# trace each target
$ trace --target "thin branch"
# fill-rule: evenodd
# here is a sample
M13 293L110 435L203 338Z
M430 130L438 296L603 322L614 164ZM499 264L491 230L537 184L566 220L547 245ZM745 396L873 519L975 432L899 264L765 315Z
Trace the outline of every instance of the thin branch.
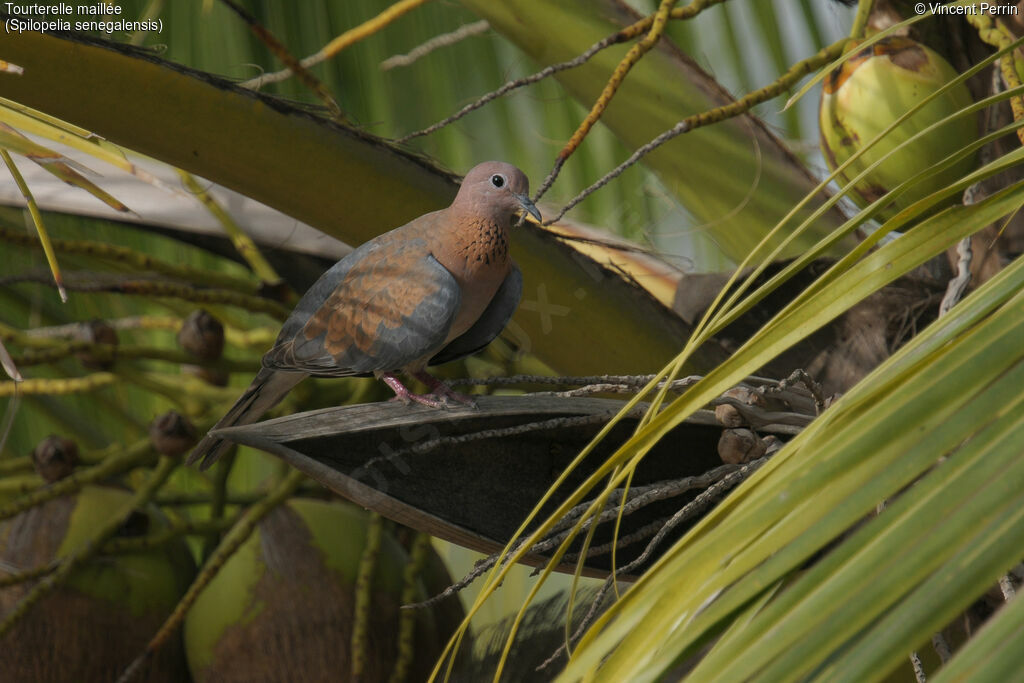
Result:
M588 549L586 555L589 559L609 553L614 549L622 549L640 541L654 536L663 526L669 518L660 518L628 534L603 544L592 546ZM565 563L578 561L579 553L566 553L563 557Z
M967 236L959 241L956 248L958 257L956 275L948 282L946 291L940 304L939 311L940 317L948 313L961 299L969 286L972 277L971 264L973 259L972 236Z
M440 48L453 45L467 38L484 33L490 30L490 24L486 19L460 26L457 30L438 35L418 46L406 54L395 55L381 62L380 69L385 71L400 67L408 66L430 53Z
M55 252L87 255L106 261L122 264L130 269L155 272L179 279L203 285L231 289L248 294L256 294L259 290L259 284L250 280L227 274L177 263L171 263L127 247L101 242L82 240L68 240L54 239L52 243ZM0 225L0 241L31 248L43 249L40 243L30 235L16 231Z
M622 515L628 515L647 505L683 494L689 491L702 488L706 489L719 482L737 470L739 466L732 464L723 464L704 473L630 489L626 504L622 506ZM596 499L592 499L581 503L569 510L563 518L551 528L551 533L571 527L579 517L591 507ZM617 489L610 494L605 509L597 517L598 524L615 519L619 513L618 508L623 489ZM549 546L539 547L554 539L550 536L530 550L545 551ZM594 518L584 520L584 528L588 528Z
M549 225L558 221L570 210L591 194L606 185L649 153L675 137L700 127L719 122L747 113L755 106L776 97L789 89L810 72L830 63L842 53L845 41L840 41L823 49L813 56L794 65L782 76L772 84L748 94L742 98L731 103L688 117L633 152L628 159L572 199L555 217L543 223Z
M815 408L819 414L824 409L828 399L824 394L824 390L822 386L802 368L797 368L786 378L773 386L766 385L758 388L758 390L762 395L780 393L789 389L791 385L798 383L804 386L813 398L815 403Z
M152 458L153 450L151 440L147 437L127 446L119 453L106 459L95 466L77 471L67 477L15 499L0 507L0 521L8 519L26 510L51 500L79 491L83 486L104 480L127 471L143 464Z
M158 360L177 364L196 365L233 372L238 371L255 371L259 369L259 361L236 360L225 358L210 360L200 359L182 350L156 347L128 346L105 344L96 344L84 341L73 341L62 345L44 349L34 350L15 356L19 365L28 366L52 363L83 352L98 357L122 360L131 359Z
M629 41L649 30L654 20L653 15L641 19L595 43L578 56L570 60L551 65L532 75L510 81L493 91L465 106L454 114L431 126L411 133L396 139L395 144L402 144L412 139L430 134L462 118L469 113L512 91L539 81L556 73L580 66L588 61L599 52L613 45ZM708 7L726 0L696 0L685 7L673 9L670 13L670 18L674 20L683 20L692 18Z
M944 665L951 659L952 655L949 645L944 636L940 631L932 635L931 640L933 647L940 659L941 664Z
M556 385L567 386L585 386L597 384L611 384L631 386L641 388L653 379L655 375L606 375L584 376L553 376L518 374L518 375L477 378L461 378L446 380L446 384L450 386L498 386L528 384ZM701 376L691 376L679 381L698 381Z
M234 306L255 312L266 313L282 321L289 316L290 310L276 301L231 290L201 288L178 282L154 279L114 277L97 278L96 274L90 273L88 279L82 277L83 273L79 271L70 273L65 285L68 290L76 291L175 298L196 303L215 305L220 304ZM49 277L28 273L20 275L0 278L0 285L6 286L17 283L30 282L49 283Z
M927 677L923 667L923 665L917 652L916 651L910 653L909 657L915 677L915 681L918 683L927 683Z
M357 478L362 473L383 462L388 462L403 456L424 453L443 446L450 446L484 439L501 438L537 431L606 422L614 416L614 410L597 414L574 417L562 417L541 421L537 421L509 427L481 430L455 436L439 437L423 441L409 447L392 451L385 455L377 456L370 459L353 472L353 477Z
M998 583L1001 593L1005 602L1011 601L1015 596L1015 589L1008 575L1004 575L999 578Z
M0 589L41 578L51 574L60 567L60 560L55 560L43 566L10 573L6 576L0 576Z
M620 32L606 38L596 43L583 53L574 59L549 66L536 73L526 77L509 81L497 89L462 107L459 111L428 127L409 133L394 140L396 145L401 145L413 139L431 134L451 124L492 101L512 91L539 81L555 73L581 65L590 59L598 52L613 44L619 42Z
M260 24L248 11L232 0L220 0L233 11L248 25L250 29L267 47L276 57L288 67L288 73L295 73L301 82L313 92L325 105L333 118L344 121L345 118L339 106L327 89L314 75L310 73L298 59L292 55L285 45L280 41L265 27Z
M553 377L526 375L517 375L509 377L471 378L447 380L447 385L474 385L478 386L495 385L540 384L569 385L579 387L571 390L530 392L530 396L567 398L603 393L631 394L644 387L654 375L621 376ZM813 418L813 414L797 411L770 411L727 396L722 396L710 402L708 406L733 405L750 426L761 428L770 425L804 427ZM763 394L777 394L792 397L791 385L796 382L805 385L816 402L819 414L826 401L821 388L805 371L797 370L786 380L759 384L755 390ZM682 391L694 385L702 378L698 376L689 376L672 381L668 387L669 391ZM423 442L418 448L426 450L435 446L434 442ZM655 388L664 388L665 382L660 382Z
M972 236L968 235L959 241L956 248L958 258L956 267L957 271L953 278L948 282L946 291L939 306L939 318L948 313L964 295L972 279L971 265L973 260ZM981 201L986 194L983 184L979 181L965 188L962 198L963 205L972 205ZM1002 90L1003 84L999 69L993 69L990 90L991 95L997 94ZM985 122L985 132L991 132L996 129L997 108L993 107L987 111ZM987 145L979 152L979 166L989 163L993 156L993 145ZM999 35L999 32L993 29L990 34ZM979 28L979 34L986 33ZM1015 120L1018 114L1014 109ZM998 39L995 46L999 47Z
M609 576L595 597L590 610L570 638L570 642L576 642L589 626L596 615L596 608L601 604L617 577L628 574L648 562L657 548L668 534L680 524L698 514L715 501L727 490L744 481L767 461L767 456L744 465L727 475L711 486L674 514L660 529L637 558L617 569L615 573ZM567 648L563 643L537 670L544 668L554 661Z
M623 510L625 516L647 505L676 496L697 488L708 487L681 510L693 510L695 515L709 499L704 495L711 491L722 491L724 482L731 481L733 485L743 480L733 476L742 471L753 472L749 468L760 460L743 466L723 465L702 474L634 488L630 492ZM529 549L529 554L541 554L560 544L568 535L567 527L572 526L583 512L592 505L593 500L588 500L574 507L552 528L550 534ZM428 607L460 591L496 564L500 554L493 554L478 561L467 575L438 594L424 601L402 607L418 609ZM617 489L610 494L608 506L612 509L605 509L596 517L597 525L617 518L619 514L617 503L623 489ZM588 557L608 552L600 547L588 552ZM582 528L588 528L594 523L595 517L582 521ZM524 540L513 552L518 552Z
M288 64L289 68L260 76L243 83L242 87L257 89L265 84L282 81L290 77L293 72L306 69L329 59L353 44L379 31L406 13L425 3L428 0L400 0L373 18L341 34L316 53L294 62Z
M559 153L554 167L534 197L534 201L538 200L554 182L562 165L576 150L602 115L630 71L647 52L651 50L664 33L669 17L669 12L678 0L660 0L659 6L653 16L653 20L646 36L634 45L616 67L601 93L584 119Z
M413 610L426 608L440 602L445 599L469 586L474 580L488 571L496 564L499 555L495 554L479 560L475 563L473 569L462 578L451 585L438 594L418 603L402 604L401 609Z

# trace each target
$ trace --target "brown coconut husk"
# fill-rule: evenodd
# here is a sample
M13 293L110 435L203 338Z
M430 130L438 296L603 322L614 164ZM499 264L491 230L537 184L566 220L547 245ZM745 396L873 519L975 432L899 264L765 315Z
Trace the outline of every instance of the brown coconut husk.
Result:
M44 681L115 681L159 629L167 614L134 615L129 609L64 586L56 589L29 610L0 641L0 681L7 683L38 683ZM65 496L32 508L0 524L0 578L14 571L45 565L52 561L66 534L76 497ZM189 680L181 638L175 635L140 672L139 681L178 683ZM36 583L28 582L0 589L0 615L7 615ZM113 562L116 558L97 557L92 562Z
M214 647L213 662L202 670L192 672L197 682L244 683L299 681L306 683L350 681L352 624L354 604L353 586L340 584L338 575L326 566L303 519L284 505L272 511L260 524L261 557L267 568L252 592L251 604L260 608L253 618L227 628ZM376 591L372 598L365 670L361 681L387 681L398 657L398 627L400 596ZM447 634L439 631L429 613L420 611L417 616L414 655L406 681L426 680L447 640Z

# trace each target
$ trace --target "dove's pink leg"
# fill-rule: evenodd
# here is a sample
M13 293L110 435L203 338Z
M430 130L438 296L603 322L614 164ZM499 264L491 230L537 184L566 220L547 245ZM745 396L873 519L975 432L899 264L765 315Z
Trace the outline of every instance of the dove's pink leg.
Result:
M445 403L442 399L429 395L425 396L412 393L393 373L384 373L380 377L396 394L395 399L407 404L411 401L416 402L429 407L436 408L444 407Z
M453 391L448 386L425 371L419 371L412 374L415 377L426 384L431 389L431 396L436 396L443 400L448 399L473 407L477 406L475 400L470 396Z

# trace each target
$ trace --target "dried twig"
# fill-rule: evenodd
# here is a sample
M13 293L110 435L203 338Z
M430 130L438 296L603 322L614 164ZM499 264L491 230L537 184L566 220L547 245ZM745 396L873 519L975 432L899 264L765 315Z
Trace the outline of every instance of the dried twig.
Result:
M507 82L496 90L486 94L464 107L454 114L435 124L396 139L395 144L401 144L415 138L430 134L462 118L469 113L514 90L532 84L559 72L580 66L588 61L599 52L613 45L629 41L649 30L654 20L654 15L643 18L595 43L577 57L567 61L551 65L532 75ZM726 0L696 0L685 7L672 9L669 16L673 20L685 20L695 16L708 7Z
M232 275L195 267L186 264L172 263L124 246L94 241L53 239L52 243L54 251L59 253L80 254L123 265L130 270L141 271L150 271L202 285L230 289L249 294L257 294L259 290L259 283ZM0 225L0 241L34 249L43 249L38 241L30 235Z
M678 511L664 523L639 556L616 570L614 574L610 575L596 595L589 611L570 638L570 643L577 641L593 621L597 611L597 607L602 603L616 578L629 573L644 565L652 557L653 553L668 534L680 524L698 514L725 492L746 479L764 464L769 458L763 457L742 466L719 480ZM544 662L537 669L544 669L554 661L567 649L563 644Z
M448 386L495 386L525 384L544 384L570 386L584 386L597 383L604 383L625 384L641 387L653 379L654 375L607 375L585 376L553 376L521 374L517 375L480 378L461 378L446 380Z
M939 311L940 317L948 313L960 300L966 291L970 283L972 275L971 270L971 264L973 259L972 236L967 236L959 241L956 248L958 257L956 275L948 282L946 291L940 304Z
M440 48L453 45L469 37L481 34L490 30L490 24L486 19L460 26L457 30L438 35L415 48L406 54L395 55L381 62L380 69L385 71L400 67L408 66L430 53Z
M724 464L699 475L695 475L644 486L630 488L626 503L621 506L622 515L628 515L649 504L677 496L695 489L708 488L737 470L739 466L732 464ZM551 529L551 533L557 532L572 526L577 518L593 505L595 499L582 502L568 511L564 517ZM615 489L609 496L605 509L596 516L598 524L614 519L619 516L619 503L624 489ZM542 552L552 546L544 546L554 538L550 536L533 547L530 552ZM587 528L594 522L592 518L584 521L583 528Z
M942 665L945 665L952 657L951 651L949 645L944 636L940 631L932 635L931 640L934 649L938 655Z
M642 540L649 538L657 533L667 520L667 517L654 521L628 534L603 544L591 546L587 551L587 558L593 558L610 552L614 549L620 549ZM579 553L567 553L562 557L565 562L575 562L579 557Z
M283 321L290 314L290 310L276 301L225 289L209 289L178 282L137 277L123 277L77 271L69 273L65 285L69 291L100 292L153 297L169 297L197 303L214 305L221 304L239 307L255 312L265 313ZM0 278L0 285L5 286L22 282L32 282L49 283L49 275L27 274Z
M742 98L731 103L688 117L633 152L628 159L580 193L561 209L555 217L545 221L546 226L558 221L570 210L591 194L607 184L652 151L677 136L708 124L715 123L744 114L758 104L772 99L789 89L812 70L828 64L842 54L845 41L839 41L807 59L795 64L782 76L772 84L748 94Z
M295 73L301 82L312 91L325 105L333 118L340 120L345 118L339 106L327 89L315 76L306 69L302 62L292 55L285 45L280 41L265 27L260 24L248 11L232 0L220 0L233 11L248 25L250 29L287 68L288 73Z
M156 347L128 346L92 343L85 341L72 341L59 346L25 352L15 357L20 366L28 366L52 363L83 352L96 357L124 360L133 359L158 360L179 364L195 365L233 372L237 371L254 372L259 369L259 362L254 360L238 360L223 358L209 360L197 358L183 350Z
M594 44L583 53L574 59L549 66L532 75L510 81L493 91L464 106L460 110L440 121L428 127L409 133L394 140L395 144L403 144L413 139L428 135L449 125L498 98L512 91L539 81L555 73L582 65L600 51L611 45L621 41L621 31Z
M673 497L697 488L708 487L705 491L681 509L696 514L711 501L706 494L713 491L721 491L743 480L735 477L739 471L752 472L751 466L759 460L744 466L724 465L702 474L634 488L630 492L622 514L629 514L649 504ZM562 542L570 532L566 531L593 503L593 499L576 505L552 528L548 535L529 549L530 554L544 553ZM500 554L493 554L477 562L467 575L437 595L418 603L403 606L417 609L430 606L460 591L496 564ZM619 516L618 501L623 493L621 488L610 493L608 508L595 517L598 525L614 519ZM588 551L588 557L602 554L607 551L602 545ZM582 522L582 528L588 528L595 522L594 517ZM523 547L524 538L512 552L516 554ZM722 487L727 480L733 482Z
M916 651L910 653L909 657L917 683L926 683L927 677L923 667L923 665L917 652Z
M483 439L500 438L542 430L607 422L615 413L610 411L604 413L574 417L562 417L527 423L510 427L481 430L455 436L440 437L422 441L412 446L392 451L387 454L372 458L355 470L352 476L357 478L378 464L392 461L403 456L427 452L443 446L449 446Z
M373 18L341 34L316 53L302 59L287 63L288 68L280 71L266 74L242 83L243 87L256 89L267 83L279 82L288 78L295 72L304 72L306 68L326 61L351 45L379 31L406 13L425 3L428 0L400 0Z
M939 306L939 317L944 316L958 303L965 293L972 279L971 265L973 260L972 236L968 235L959 241L956 248L958 257L955 276L948 282L946 291ZM966 188L961 199L964 205L972 205L982 200L987 195L980 180ZM997 108L993 107L987 111L985 122L986 133L994 131L997 126ZM1001 91L1003 85L999 69L993 69L989 92L994 95ZM992 160L993 146L989 145L982 148L979 154L979 165L987 164ZM995 41L996 47L1001 47L998 40ZM1014 110L1015 120L1018 112ZM985 32L979 28L979 33ZM1017 99L1012 97L1011 102Z
M584 119L558 154L554 167L535 194L534 201L538 200L554 182L563 164L576 150L602 115L614 97L628 73L657 42L663 34L669 18L669 13L678 0L660 0L647 35L631 48L616 67L601 93Z
M1008 602L1015 597L1015 589L1008 575L1004 575L999 578L998 583L1000 590L1005 602Z
M824 390L822 386L803 369L797 368L786 378L778 383L774 386L764 385L758 388L758 391L763 394L772 394L782 392L790 388L793 384L798 383L804 386L814 399L816 409L819 414L824 409L828 399L824 394Z

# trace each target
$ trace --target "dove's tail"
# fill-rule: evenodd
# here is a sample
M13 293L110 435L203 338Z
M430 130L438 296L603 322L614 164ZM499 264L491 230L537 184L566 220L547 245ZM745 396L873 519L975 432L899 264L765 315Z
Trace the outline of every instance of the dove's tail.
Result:
M307 375L303 373L280 371L263 368L257 375L251 384L231 408L211 429L211 433L220 428L253 423L283 399L285 395ZM207 469L231 446L230 442L208 433L193 450L187 460L187 465L199 461L201 469Z

